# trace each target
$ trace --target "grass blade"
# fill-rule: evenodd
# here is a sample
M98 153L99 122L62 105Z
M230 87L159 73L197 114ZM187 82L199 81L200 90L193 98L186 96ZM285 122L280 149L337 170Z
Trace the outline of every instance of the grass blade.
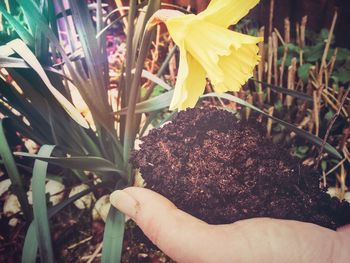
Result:
M101 260L102 263L112 263L121 262L121 257L122 249L125 224L125 218L123 214L111 205L107 218L104 232L103 241L102 259Z
M229 100L250 108L260 113L273 120L274 120L284 126L288 129L294 132L298 135L313 143L318 146L322 146L323 142L320 138L308 132L282 120L270 115L251 104L239 98L229 94L223 93L222 94L216 93L211 93L201 96L201 98L210 97L216 97ZM339 153L334 147L327 143L326 143L324 147L325 151L326 151L333 156L339 159L343 158L342 157Z
M39 249L41 262L53 263L53 253L51 237L47 209L45 188L46 178L48 163L44 161L40 160L36 160L34 164L33 172L32 185L33 201L34 223ZM56 146L50 145L43 145L38 152L38 156L49 157L52 153L55 147Z
M4 127L4 122L8 121L8 118L3 118L5 119L0 120L0 155L4 162L4 165L12 184L12 188L14 192L17 196L21 206L22 212L23 210L24 215L27 220L31 220L31 211L30 207L28 203L26 191L23 185L22 180L17 168L11 151L6 138Z

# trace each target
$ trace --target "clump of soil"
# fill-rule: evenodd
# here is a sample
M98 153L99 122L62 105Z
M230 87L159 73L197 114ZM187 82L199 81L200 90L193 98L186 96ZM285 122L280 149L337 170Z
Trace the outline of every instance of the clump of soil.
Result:
M264 129L257 121L240 121L227 111L215 109L196 109L180 112L170 123L159 129L154 129L143 140L140 150L133 153L131 161L135 168L139 168L147 187L163 195L173 201L177 207L209 223L216 224L231 223L239 220L257 217L269 217L283 219L290 219L313 223L327 228L334 229L350 222L350 208L349 203L331 197L323 190L319 188L319 173L303 165L280 146L274 144L264 136Z

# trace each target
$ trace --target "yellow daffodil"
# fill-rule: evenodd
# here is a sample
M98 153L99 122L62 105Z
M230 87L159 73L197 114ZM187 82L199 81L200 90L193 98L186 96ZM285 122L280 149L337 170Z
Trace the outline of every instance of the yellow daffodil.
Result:
M181 110L190 107L194 107L199 97L204 91L206 83L206 76L210 79L216 92L236 91L240 90L241 86L251 77L255 66L259 61L258 48L256 44L264 39L263 38L250 36L235 32L226 28L236 23L251 10L260 0L212 0L206 10L196 15L185 15L179 11L171 10L158 10L149 23L149 27L163 21L166 25L169 33L174 41L178 46L180 50L180 58L178 74L173 98L169 109L177 109Z

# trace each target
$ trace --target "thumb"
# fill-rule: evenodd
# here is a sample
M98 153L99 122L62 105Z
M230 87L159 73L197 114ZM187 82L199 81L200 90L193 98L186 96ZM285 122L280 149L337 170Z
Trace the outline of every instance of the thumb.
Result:
M176 208L174 204L162 196L150 190L136 187L131 187L123 190L118 190L112 193L110 197L111 204L134 220L143 231L147 237L165 253L178 262L203 262L200 251L211 251L210 243L200 241L207 240L210 230L210 226L206 223Z

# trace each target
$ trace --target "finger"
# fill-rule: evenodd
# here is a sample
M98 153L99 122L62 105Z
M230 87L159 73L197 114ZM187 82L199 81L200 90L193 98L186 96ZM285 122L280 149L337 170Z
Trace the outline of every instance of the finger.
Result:
M162 196L152 191L143 188L132 187L119 191L115 191L110 197L111 204L133 219L154 244L158 246L162 251L175 260L179 262L208 262L204 252L215 253L211 248L209 242L204 242L210 238L210 226L206 223L178 209L168 200Z

